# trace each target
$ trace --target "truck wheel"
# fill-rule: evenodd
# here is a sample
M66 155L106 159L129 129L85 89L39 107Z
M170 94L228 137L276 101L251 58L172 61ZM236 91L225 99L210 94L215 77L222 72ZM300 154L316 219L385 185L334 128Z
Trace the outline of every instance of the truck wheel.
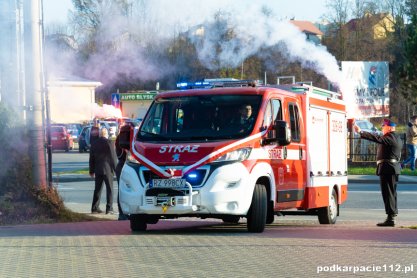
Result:
M266 222L267 210L267 194L265 186L261 184L256 184L255 187L252 199L252 203L247 215L247 228L249 232L260 233L264 231L265 226Z
M85 148L83 143L81 142L83 141L79 141L78 145L79 143L79 152L82 153L84 152L84 148Z
M141 215L131 215L130 218L130 227L133 232L142 231L146 231L147 227L147 224L145 218L140 216Z
M337 219L338 206L337 203L337 194L335 189L333 188L332 194L330 199L329 206L327 207L319 208L318 211L318 219L320 224L335 224Z
M225 223L230 223L235 224L239 223L240 217L240 216L231 215L227 215L222 217L222 221Z

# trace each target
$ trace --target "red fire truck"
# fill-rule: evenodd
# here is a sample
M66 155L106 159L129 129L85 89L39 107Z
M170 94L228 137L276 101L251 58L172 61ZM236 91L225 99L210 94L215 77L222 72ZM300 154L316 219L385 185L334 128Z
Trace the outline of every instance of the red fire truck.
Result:
M273 223L275 214L316 214L321 224L334 224L339 213L339 206L347 197L346 124L345 104L340 94L303 84L270 86L256 86L253 82L237 81L211 83L206 82L180 84L180 90L158 94L148 111L139 130L134 135L132 130L122 130L120 143L122 147L128 150L128 157L121 174L119 190L121 207L124 213L129 215L132 231L146 230L148 224L154 224L160 219L183 217L218 218L226 222L239 222L242 217L247 219L248 232L262 232L267 224Z

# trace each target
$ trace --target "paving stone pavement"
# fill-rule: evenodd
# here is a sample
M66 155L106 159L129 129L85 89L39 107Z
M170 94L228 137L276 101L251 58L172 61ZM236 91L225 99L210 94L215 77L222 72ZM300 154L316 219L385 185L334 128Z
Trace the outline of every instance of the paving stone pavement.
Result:
M148 231L141 233L131 233L128 221L101 221L76 223L6 226L0 227L0 277L258 277L417 277L417 230L397 227L393 228L377 228L374 222L364 221L341 221L334 225L319 225L316 220L283 220L278 217L274 224L268 226L264 233L258 234L246 233L246 224L228 225L218 221L188 219L176 220L164 220L155 225L150 225ZM355 268L362 267L364 271L353 274ZM317 273L320 269L328 272ZM403 221L402 225L410 224Z

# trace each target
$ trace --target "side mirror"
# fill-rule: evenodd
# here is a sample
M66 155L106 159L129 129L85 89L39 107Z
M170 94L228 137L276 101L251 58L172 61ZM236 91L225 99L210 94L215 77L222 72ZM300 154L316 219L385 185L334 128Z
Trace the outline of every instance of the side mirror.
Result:
M275 121L275 126L276 138L278 145L283 146L290 144L291 140L291 131L286 121L278 120Z
M134 132L130 129L132 128L128 125L125 125L120 128L119 139L119 146L124 149L129 150L130 150L130 142L131 132Z

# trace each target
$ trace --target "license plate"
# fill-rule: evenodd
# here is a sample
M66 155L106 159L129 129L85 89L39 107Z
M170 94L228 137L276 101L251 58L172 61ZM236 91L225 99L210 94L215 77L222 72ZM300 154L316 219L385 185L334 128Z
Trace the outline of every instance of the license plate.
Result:
M186 179L152 179L150 183L150 187L169 188L182 188L186 186Z

